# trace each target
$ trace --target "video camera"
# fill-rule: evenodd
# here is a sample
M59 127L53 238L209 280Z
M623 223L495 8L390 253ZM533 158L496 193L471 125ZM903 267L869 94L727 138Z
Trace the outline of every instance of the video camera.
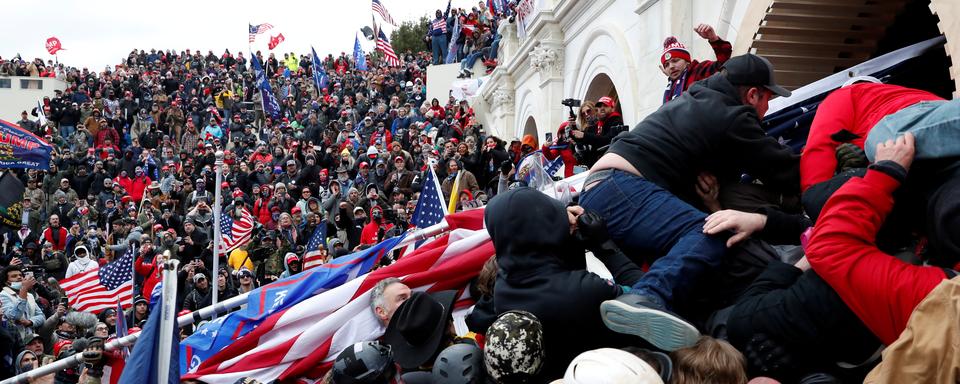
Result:
M576 113L573 108L578 108L581 106L582 100L578 99L568 98L561 101L561 104L569 108L569 117L572 121L576 119Z

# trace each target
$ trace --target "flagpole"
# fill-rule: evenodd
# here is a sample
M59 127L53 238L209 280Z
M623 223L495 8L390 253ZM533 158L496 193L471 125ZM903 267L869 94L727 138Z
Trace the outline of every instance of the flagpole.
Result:
M246 304L250 293L248 292L176 318L177 326L182 327L193 324L206 319L211 319ZM83 361L82 352L75 354L13 377L0 381L0 384L24 384L32 380L72 367L80 365ZM444 220L439 223L429 227L412 231L397 244L387 252L402 248L412 243L442 234L450 229L450 225ZM127 336L109 341L103 348L107 351L111 351L134 344L139 336L138 332ZM176 295L176 264L171 271L173 282L168 284L164 280L164 295L167 287L172 285L173 295ZM168 301L175 305L175 301L164 300L164 308ZM168 359L172 350L167 350L166 355ZM170 365L160 365L165 368ZM168 319L165 315L162 319ZM166 383L164 380L159 383ZM164 272L166 277L166 268Z
M163 294L162 307L158 345L159 343L158 370L158 383L165 384L169 382L169 379L172 349L175 346L169 341L173 340L175 329L180 329L176 325L177 320L176 316L177 274L177 269L179 261L175 259L171 259L169 250L164 252L164 256L162 290Z
M215 165L216 178L215 195L214 220L215 221L214 232L213 268L210 272L212 277L219 274L219 263L222 240L221 223L222 210L221 205L222 184L224 159L224 151L217 151L215 155L216 160ZM214 287L212 291L212 306L218 304L218 287L214 280Z

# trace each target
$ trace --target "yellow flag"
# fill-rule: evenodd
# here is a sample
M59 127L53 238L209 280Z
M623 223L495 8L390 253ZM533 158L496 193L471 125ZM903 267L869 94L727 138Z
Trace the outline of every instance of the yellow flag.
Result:
M454 181L451 191L448 208L448 213L451 214L455 213L459 196L459 182L462 172L457 172L457 175Z

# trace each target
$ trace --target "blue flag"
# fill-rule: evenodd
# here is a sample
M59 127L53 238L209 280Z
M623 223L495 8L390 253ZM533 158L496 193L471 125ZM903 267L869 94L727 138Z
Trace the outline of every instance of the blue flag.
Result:
M4 120L0 120L0 168L14 168L48 170L51 158L52 146L32 133L14 124ZM38 112L42 115L42 109Z
M280 107L276 98L273 93L266 75L258 58L251 52L251 61L255 74L257 85L261 92L263 107L265 114L275 119L281 118Z
M356 69L363 71L367 70L366 60L365 55L361 48L358 37L355 37L354 56L355 66L356 64Z
M179 384L180 372L177 366L179 361L179 348L171 348L171 358L169 367L158 367L159 347L160 343L171 343L175 346L180 337L175 324L172 340L160 340L160 332L162 324L160 305L158 304L156 310L152 311L145 325L141 331L139 337L119 379L119 383L158 384ZM158 383L158 374L160 369L169 369L169 379L167 383ZM164 298L160 298L156 301L159 303Z
M318 95L321 94L321 89L328 87L329 78L325 71L319 58L314 48L311 46L312 56L313 76Z
M304 300L327 290L332 289L371 271L384 255L399 244L406 235L402 235L384 241L365 250L342 256L330 262L253 290L248 297L246 307L240 310L218 318L203 325L180 344L180 373L185 374L194 370L204 361L208 359L243 335L250 332L271 315L289 308Z

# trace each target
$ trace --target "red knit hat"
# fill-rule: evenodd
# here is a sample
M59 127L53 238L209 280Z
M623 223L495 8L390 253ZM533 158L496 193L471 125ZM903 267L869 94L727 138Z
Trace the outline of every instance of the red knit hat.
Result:
M665 66L667 61L673 58L680 58L690 62L691 60L691 56L685 45L679 42L676 37L670 36L664 40L664 50L660 58L662 66Z

